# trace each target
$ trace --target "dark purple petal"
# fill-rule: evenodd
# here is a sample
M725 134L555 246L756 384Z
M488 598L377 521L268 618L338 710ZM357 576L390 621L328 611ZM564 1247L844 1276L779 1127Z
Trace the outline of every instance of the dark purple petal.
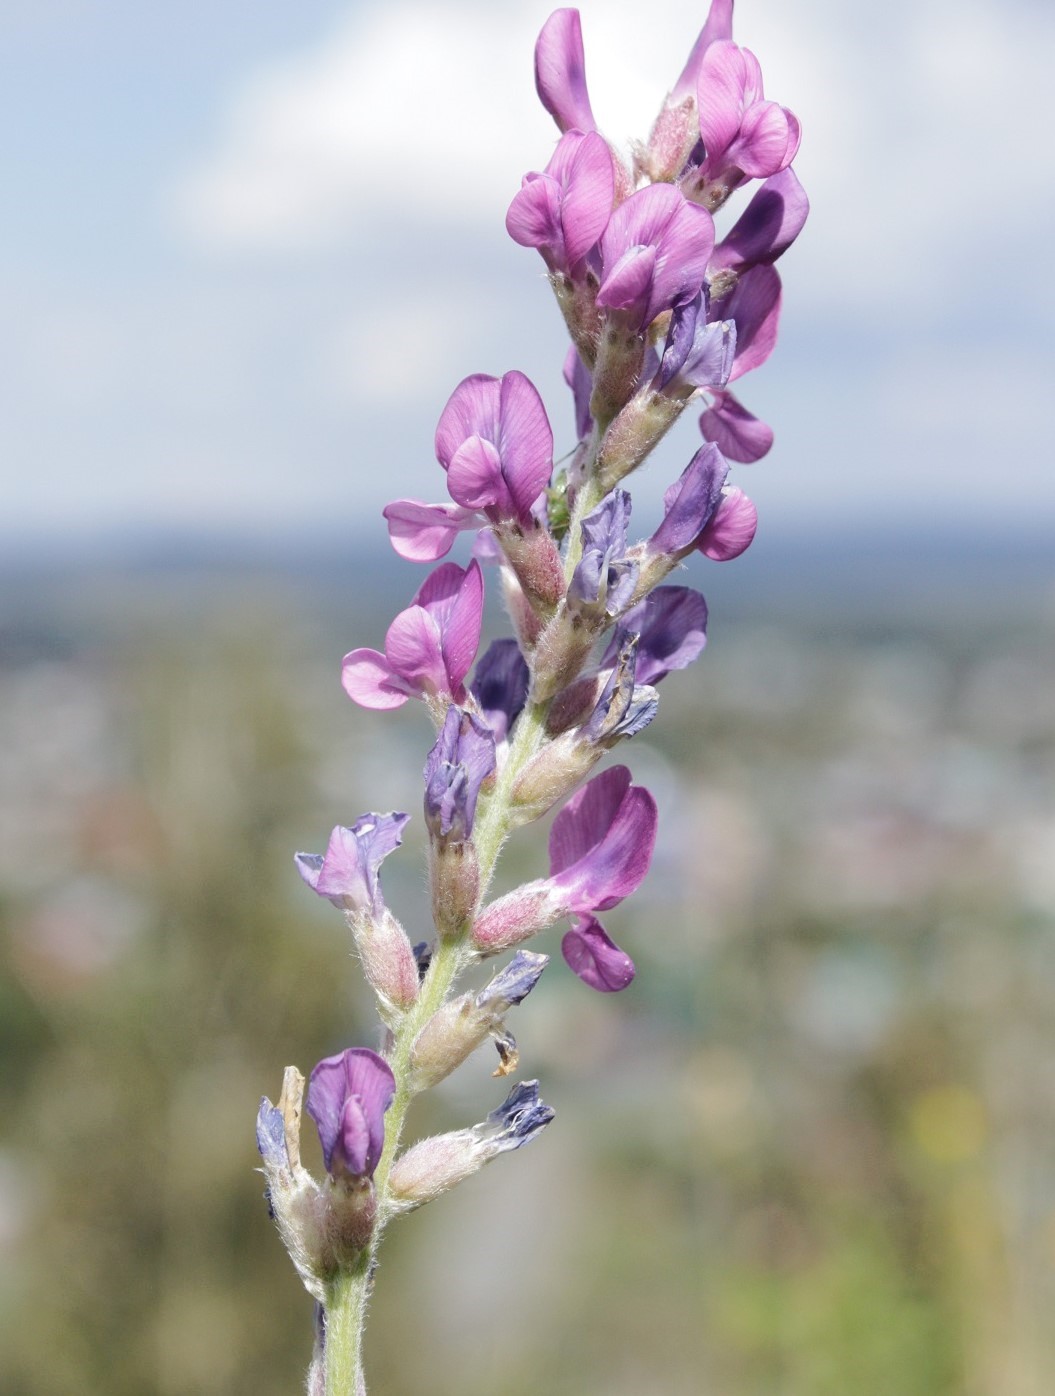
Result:
M556 817L550 833L551 888L570 910L581 913L612 907L636 889L648 869L655 838L657 819L655 802L647 789L630 785L630 772L622 766L603 771L573 796Z
M745 409L731 392L717 392L712 407L701 415L700 426L705 438L716 445L728 459L743 463L751 463L763 457L773 445L773 430Z
M612 746L619 738L630 738L645 728L653 719L658 708L658 695L654 688L640 686L635 683L638 639L637 634L620 632L623 636L616 662L589 718L581 730L582 737L591 743Z
M380 1159L384 1141L383 1117L394 1096L395 1082L391 1069L381 1057L368 1049L353 1048L319 1062L310 1075L305 1108L317 1125L326 1168L334 1176L371 1177Z
M799 181L790 167L766 180L756 193L731 231L715 248L711 263L712 269L726 268L742 273L759 264L771 264L791 245L803 227L809 211L808 199Z
M433 833L459 843L471 836L477 800L482 783L495 769L495 740L491 730L470 713L452 705L448 710L440 734L427 759L424 774L426 785L424 801L426 818Z
M549 961L549 956L524 950L518 950L511 961L477 994L475 1002L477 1008L500 1015L509 1007L521 1003L534 988Z
M728 467L717 447L707 444L699 449L677 482L666 491L664 497L664 518L659 528L648 542L649 552L679 555L690 549L709 522L718 506L728 473Z
M626 632L636 631L639 636L636 677L640 684L654 685L673 670L685 668L700 654L706 642L707 606L702 595L689 587L658 587L641 602L626 613L601 662L602 667L609 667L615 662L622 637Z
M405 559L416 562L433 562L446 555L460 531L478 527L476 510L463 508L455 504L427 504L412 500L396 500L386 506L382 512L388 524L390 540L396 553Z
M578 10L567 8L555 11L544 24L535 47L535 73L536 89L543 106L553 117L562 133L572 127L587 133L597 129L591 108L586 83L583 44Z
M493 641L477 665L471 690L497 742L505 740L512 725L523 708L527 695L530 677L528 667L517 642L512 637Z
M659 368L653 384L660 391L672 384L685 390L724 387L732 370L736 346L736 326L730 319L723 319L707 323L702 293L692 301L675 308Z
M730 560L742 554L753 540L757 527L757 510L753 503L737 486L727 486L723 492L723 499L710 522L699 538L697 545L700 552L716 561Z
M601 773L575 794L555 818L550 833L551 890L572 913L602 912L630 895L648 871L656 835L656 802L644 786L624 786L623 765ZM613 797L622 786L621 802L614 806ZM570 855L581 849L573 862Z
M487 1115L485 1122L473 1128L472 1132L477 1141L486 1141L495 1153L516 1149L533 1140L554 1117L554 1111L539 1099L538 1081L528 1081L516 1084L501 1105Z
M617 992L626 988L634 978L636 968L629 956L609 938L603 927L592 917L575 920L571 929L563 936L561 947L565 961L584 983L600 992Z

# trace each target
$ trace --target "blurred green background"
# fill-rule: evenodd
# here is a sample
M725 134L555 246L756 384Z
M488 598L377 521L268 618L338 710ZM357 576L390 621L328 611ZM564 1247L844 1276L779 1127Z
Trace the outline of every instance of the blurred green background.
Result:
M645 887L605 922L636 959L639 977L623 996L593 995L555 959L535 994L513 1016L525 1076L537 1076L558 1117L543 1137L389 1233L368 1335L370 1391L526 1396L528 1392L740 1396L1037 1396L1055 1389L1055 941L1055 568L1046 556L986 552L976 543L814 546L761 540L741 562L692 574L712 600L711 644L696 666L665 681L659 721L621 753L661 801L661 840ZM259 1094L277 1095L283 1066L378 1040L339 916L300 885L291 852L324 848L329 828L372 807L417 810L428 731L421 710L370 715L346 702L335 677L344 648L374 641L418 574L398 561L204 556L16 569L3 577L0 1070L0 1389L14 1396L296 1392L310 1352L311 1308L266 1217L252 1133ZM480 1120L503 1094L481 1053L411 1115L417 1133ZM386 895L413 933L426 934L419 817L386 869ZM543 829L521 835L500 870L503 887L541 871Z

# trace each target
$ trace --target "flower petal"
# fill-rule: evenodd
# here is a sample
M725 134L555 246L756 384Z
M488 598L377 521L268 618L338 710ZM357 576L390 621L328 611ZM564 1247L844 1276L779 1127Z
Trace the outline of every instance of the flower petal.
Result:
M753 540L757 527L757 511L752 501L737 486L727 486L723 492L723 498L711 521L703 532L697 545L700 552L716 561L732 560L742 554Z
M562 133L572 127L588 133L597 129L590 104L586 83L583 45L579 13L574 8L556 10L544 24L535 47L535 73L536 89L543 106L553 117Z
M384 655L372 649L360 648L346 654L342 662L342 686L349 697L361 706L375 710L387 710L400 707L406 702L409 692Z
M371 1177L380 1159L384 1138L383 1117L395 1094L395 1082L391 1069L381 1057L368 1049L353 1048L319 1062L310 1074L305 1107L317 1125L327 1172Z
M477 511L446 503L428 504L413 500L396 500L386 506L382 512L388 524L390 541L395 552L406 560L417 562L433 562L447 554L459 532L477 527Z
M590 917L578 920L562 939L561 948L565 961L584 983L600 992L617 992L626 988L634 978L635 968L631 958L613 942L596 919Z
M701 415L700 424L702 433L707 440L716 444L724 456L731 460L743 463L751 463L763 457L772 447L774 436L771 428L744 408L731 392L719 392L714 394L713 406Z
M484 590L482 573L479 565L474 559L465 572L442 629L442 657L454 693L460 688L475 658L479 643L482 624Z

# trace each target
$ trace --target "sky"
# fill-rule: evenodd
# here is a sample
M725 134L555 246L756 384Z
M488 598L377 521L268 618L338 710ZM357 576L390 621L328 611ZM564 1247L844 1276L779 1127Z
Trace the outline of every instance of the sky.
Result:
M572 446L572 410L559 376L566 336L537 258L505 235L504 212L525 171L544 167L558 134L533 93L532 48L549 3L343 3L315 0L3 0L0 34L8 74L0 94L8 157L0 194L0 540L9 551L186 533L260 540L284 535L383 536L379 510L391 497L445 498L432 435L445 399L465 374L521 368L540 386L555 427L558 455ZM1055 474L1042 411L1055 370L1055 282L1043 265L1055 241L1047 92L1055 58L1055 8L1043 0L738 1L734 36L760 57L768 95L797 112L805 133L795 168L811 197L811 221L780 265L786 293L778 352L739 394L777 433L772 453L735 476L758 504L763 526L799 533L864 528L1041 537L1055 525ZM681 0L585 0L581 7L593 111L613 143L645 136L698 31L705 9ZM689 413L633 488L645 515L700 442Z

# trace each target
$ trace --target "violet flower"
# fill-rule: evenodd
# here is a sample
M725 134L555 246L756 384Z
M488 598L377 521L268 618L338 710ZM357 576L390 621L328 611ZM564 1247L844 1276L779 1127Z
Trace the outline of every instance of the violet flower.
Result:
M715 391L713 395L711 405L700 417L701 433L707 441L715 444L728 459L743 463L751 463L764 457L773 445L773 429L749 412L730 391Z
M565 916L584 916L616 905L636 889L648 870L656 835L657 813L654 799L646 788L632 785L629 769L617 765L597 775L570 798L554 820L549 837L551 877L528 883L484 907L473 927L473 940L481 956L511 948Z
M493 733L496 745L504 742L526 701L530 679L528 667L517 641L511 638L494 640L476 665L471 691L485 720Z
M553 436L540 396L527 377L515 369L499 378L477 374L464 379L451 396L440 417L435 438L436 455L447 476L447 487L456 505L426 504L413 500L396 500L383 509L394 550L411 561L434 561L448 552L458 532L505 521L533 527L533 508L548 483L552 470Z
M713 222L707 210L686 201L679 189L669 185L650 185L629 196L613 213L601 238L602 277L596 304L622 313L629 328L643 332L659 314L693 297L699 292L715 242Z
M738 333L735 321L730 317L708 321L702 290L694 299L675 307L657 372L652 381L652 389L682 398L701 388L715 389L724 387L733 371Z
M538 249L550 271L581 280L585 273L587 254L597 245L612 212L615 184L612 156L603 138L598 133L569 130L562 136L544 172L525 174L521 188L512 200L506 216L506 229L517 244Z
M326 1168L332 1177L347 1180L371 1179L380 1159L384 1143L384 1115L395 1095L395 1080L389 1064L369 1049L352 1048L318 1063L309 1078L305 1108L317 1125Z
M646 554L678 560L696 549L713 560L723 561L738 557L752 541L757 524L757 513L753 504L739 488L727 486L728 467L717 447L709 442L698 451L680 478L664 493L664 520L646 544Z
M432 835L451 843L461 843L471 837L477 800L482 783L496 770L495 739L491 731L480 719L453 705L448 710L439 736L428 756L424 772L426 786L424 800L426 821Z
M633 596L638 574L638 565L627 557L627 534L631 505L630 495L625 490L615 490L582 521L582 557L573 574L568 590L569 607L577 612L613 618L625 608Z
M610 748L619 740L636 735L652 722L658 709L658 695L655 688L637 683L637 653L639 638L634 632L621 631L622 638L616 660L591 714L577 734L579 740L595 747Z
M654 124L646 147L635 156L635 166L654 182L668 182L677 178L685 167L699 139L699 125L696 103L696 92L700 67L705 53L714 42L732 39L732 0L713 0L708 16L679 77L668 95Z
M371 814L362 815L351 827L337 826L332 832L325 855L296 853L295 863L304 881L319 895L327 898L340 909L353 914L368 914L380 919L385 909L378 873L381 862L402 843L402 830L411 817L406 813Z
M762 72L753 52L724 39L710 44L702 56L697 77L697 101L701 136L706 154L694 178L694 189L706 184L721 187L720 201L745 178L765 178L789 167L799 147L800 123L789 110L764 99Z
M688 587L670 586L657 588L624 615L600 662L603 669L615 665L621 644L627 632L637 632L638 638L636 677L640 684L655 685L672 671L685 668L701 653L706 643L707 608L704 596Z
M342 661L342 684L348 696L363 707L382 710L399 707L412 697L460 702L465 701L464 681L478 648L483 612L483 582L479 566L474 560L466 570L453 563L445 563L433 571L415 595L410 607L395 617L386 634L384 654L365 648L353 650Z

